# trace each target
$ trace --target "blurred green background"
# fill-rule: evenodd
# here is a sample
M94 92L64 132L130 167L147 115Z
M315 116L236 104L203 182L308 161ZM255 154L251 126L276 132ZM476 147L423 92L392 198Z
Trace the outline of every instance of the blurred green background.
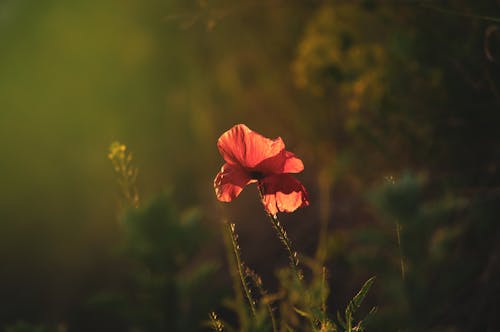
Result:
M122 316L97 315L98 309L88 309L96 294L109 289L131 270L129 263L116 251L123 239L124 210L112 165L107 158L109 144L116 139L126 144L139 170L138 186L142 201L164 199L175 206L172 220L196 208L200 228L192 236L206 239L196 260L213 262L213 273L227 275L218 235L220 221L228 218L238 224L247 260L271 279L276 265L287 262L278 244L258 245L273 241L253 188L247 188L231 206L217 203L211 183L222 162L215 145L220 134L239 122L269 137L282 136L288 148L304 160L306 170L298 176L311 193L311 207L283 217L297 246L307 255L314 255L320 242L332 277L332 291L342 303L367 275L379 275L371 301L381 309L373 330L427 331L432 329L456 331L498 331L500 323L496 313L500 291L499 165L500 157L500 4L496 1L284 1L86 0L0 0L0 325L6 327L22 321L78 331L143 330L176 330L164 324L126 323ZM202 288L191 302L220 297ZM396 245L396 227L401 227L401 246ZM402 256L407 270L404 279L399 270ZM177 261L165 275L178 273ZM152 271L156 263L141 256ZM195 329L178 323L177 330ZM207 310L220 301L207 301Z

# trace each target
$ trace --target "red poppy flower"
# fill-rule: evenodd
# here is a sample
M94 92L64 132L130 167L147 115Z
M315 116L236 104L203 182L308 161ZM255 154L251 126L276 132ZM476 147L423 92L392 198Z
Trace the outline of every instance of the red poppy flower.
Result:
M222 134L217 143L217 147L226 162L214 180L214 186L217 198L224 202L229 202L238 196L246 185L257 182L260 191L262 195L262 202L267 212L274 215L278 212L292 212L300 207L309 205L306 189L301 183L288 173L300 173L304 168L303 162L292 153L285 150L285 145L281 138L269 139L251 130L243 124L239 124Z

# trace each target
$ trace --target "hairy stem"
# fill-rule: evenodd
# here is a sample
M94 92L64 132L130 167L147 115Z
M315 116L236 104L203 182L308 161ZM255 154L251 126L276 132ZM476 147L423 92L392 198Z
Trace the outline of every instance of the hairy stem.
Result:
M215 312L210 312L209 315L210 320L212 329L216 332L222 332L224 331L224 327L223 323L219 320Z
M240 286L241 280L238 270L236 260L233 254L233 248L231 231L229 223L224 223L224 228L223 233L224 241L229 269L233 285L235 296L235 309L242 329L246 328L248 324L248 320L246 307L244 301L244 296L242 291L242 287Z
M239 245L237 241L237 235L235 231L235 224L227 224L228 233L230 237L233 251L234 257L236 261L236 266L240 279L242 287L249 303L250 308L253 316L255 317L256 315L255 303L252 297L250 289L247 284L244 272L244 265L241 259L239 249Z
M260 300L265 304L272 323L273 332L278 332L278 330L272 307L271 306L270 302L266 299L267 293L263 286L262 280L258 274L254 271L251 269L247 267L245 272L251 279L256 287L259 291L261 298Z
M278 215L272 215L265 210L266 214L267 214L276 233L280 241L283 245L288 254L289 258L289 264L298 280L302 280L303 278L302 271L298 268L299 262L298 256L297 252L293 249L291 241L288 236L285 229L282 226L277 216ZM263 193L262 189L260 185L258 185L258 190L261 201L263 198Z

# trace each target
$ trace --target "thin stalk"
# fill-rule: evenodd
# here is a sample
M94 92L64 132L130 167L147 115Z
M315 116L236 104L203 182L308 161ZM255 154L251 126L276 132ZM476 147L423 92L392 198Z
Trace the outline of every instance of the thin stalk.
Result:
M400 260L400 266L402 279L405 280L405 268L403 254L401 244L401 234L400 236L401 230L401 226L399 222L396 222L396 227L397 241L399 250Z
M226 229L224 229L224 242L226 250L228 265L229 263L229 270L231 277L235 294L235 309L239 319L241 328L245 329L248 324L248 319L245 306L242 289L240 285L240 274L239 276L236 260L233 254L233 248L231 231L229 223L225 223L223 227L228 229L226 233Z
M280 241L283 245L288 254L290 268L291 268L297 281L297 286L302 294L306 294L303 283L303 275L301 270L299 267L299 261L298 254L293 248L291 241L288 236L285 229L282 226L277 216L269 213L265 210L278 237ZM312 331L316 331L315 321L312 314L308 318L311 325ZM262 189L260 185L257 186L261 202L263 198L263 194ZM312 313L311 308L307 308L308 314Z
M243 288L246 297L249 303L250 308L253 316L256 317L256 312L255 303L252 297L251 292L247 284L243 269L244 265L241 259L239 251L239 245L237 241L237 236L235 230L235 224L228 224L227 227L229 236L231 240L234 257L236 261L236 266L240 279L242 288Z
M273 215L265 211L279 239L283 245L288 254L289 260L289 264L298 280L304 279L302 273L298 267L299 261L297 252L293 249L291 241L287 235L286 230L282 227L277 215ZM262 201L263 196L262 189L260 185L258 185L258 189L259 195Z
M277 216L275 215L268 214L272 225L276 232L278 237L282 243L288 254L289 260L289 264L292 269L298 280L302 280L303 278L302 271L298 267L299 263L298 254L297 252L293 250L291 242L285 230L282 226Z
M327 291L326 280L326 269L323 265L322 272L322 276L321 283L322 281L321 288L321 302L322 320L322 326L326 326L326 304L328 289Z
M212 329L216 332L224 332L224 327L223 323L219 320L215 312L210 312L209 315L210 320Z
M246 271L246 275L250 276L250 277L255 285L259 291L261 297L261 301L265 300L267 293L263 286L262 280L258 274L254 271L247 267ZM266 301L265 304L271 320L273 329L273 332L278 332L278 330L275 318L273 313L273 309L269 301Z
M474 19L493 22L500 23L500 18L491 16L481 15L471 14L453 9L452 9L436 6L432 4L424 2L417 3L422 7L446 14L464 17Z

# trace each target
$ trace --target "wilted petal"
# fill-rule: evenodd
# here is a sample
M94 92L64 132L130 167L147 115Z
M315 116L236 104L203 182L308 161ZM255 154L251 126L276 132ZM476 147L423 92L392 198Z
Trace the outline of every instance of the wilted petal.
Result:
M300 207L309 205L307 191L301 183L289 174L281 174L265 177L260 183L262 189L263 195L262 201L268 213L274 215L278 212L292 212Z
M246 172L241 168L237 166L226 163L222 166L220 171L214 180L214 187L217 198L221 201L225 202L229 202L233 199L238 196L245 186L252 181Z
M245 168L252 169L266 160L277 156L284 150L285 146L281 138L269 139L251 130L243 124L239 124L234 126L229 130L222 134L217 143L218 148L221 154L227 163L234 165L239 165ZM282 167L284 161L277 165ZM273 162L272 167L275 167ZM266 168L270 167L266 165Z
M303 171L304 170L304 166L302 160L296 157L292 152L286 151L285 152L285 162L283 168L283 173L298 173Z

